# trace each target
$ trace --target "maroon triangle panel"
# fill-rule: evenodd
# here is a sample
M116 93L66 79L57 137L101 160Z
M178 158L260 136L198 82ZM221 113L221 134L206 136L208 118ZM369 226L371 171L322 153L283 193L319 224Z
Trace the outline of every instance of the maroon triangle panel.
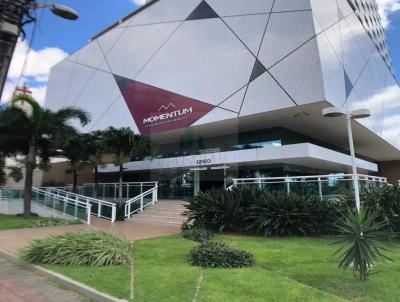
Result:
M115 76L115 79L120 88L121 92L141 134L148 135L176 129L188 127L203 116L215 108L215 106L159 88L133 80Z

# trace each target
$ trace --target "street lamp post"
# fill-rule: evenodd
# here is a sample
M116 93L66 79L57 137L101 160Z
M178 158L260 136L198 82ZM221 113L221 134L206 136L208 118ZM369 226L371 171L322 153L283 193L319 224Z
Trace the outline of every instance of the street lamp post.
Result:
M72 9L66 6L57 4L41 3L36 2L36 0L1 0L0 3L0 97L2 94L10 64L20 32L24 36L23 26L31 22L35 22L35 18L29 13L33 10L44 8L49 8L52 13L62 18L70 20L74 20L78 18L78 14Z
M350 153L351 157L352 173L352 178L355 198L357 211L359 212L361 207L359 185L356 161L354 146L353 136L351 122L352 119L358 119L365 118L370 116L370 111L367 109L361 109L350 111L347 104L346 109L335 107L329 107L322 110L322 115L326 117L338 117L345 116L346 120L346 125L349 144Z

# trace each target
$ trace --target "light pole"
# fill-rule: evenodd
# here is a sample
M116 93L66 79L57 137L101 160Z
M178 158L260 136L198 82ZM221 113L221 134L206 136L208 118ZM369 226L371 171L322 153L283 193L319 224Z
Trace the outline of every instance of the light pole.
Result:
M29 23L35 22L35 18L31 14L32 11L42 8L49 8L52 13L62 18L70 20L75 20L80 16L72 9L66 6L57 4L41 3L36 2L36 0L1 0L0 3L0 97L2 94L10 64L15 48L19 35L22 33L23 38L24 36L23 26Z
M347 104L346 109L335 107L329 107L322 110L322 115L326 117L337 117L346 116L346 123L350 152L351 156L352 172L352 178L357 211L359 212L361 207L360 198L360 194L356 161L354 146L353 136L351 122L352 119L360 119L365 118L370 116L370 111L367 109L349 110Z

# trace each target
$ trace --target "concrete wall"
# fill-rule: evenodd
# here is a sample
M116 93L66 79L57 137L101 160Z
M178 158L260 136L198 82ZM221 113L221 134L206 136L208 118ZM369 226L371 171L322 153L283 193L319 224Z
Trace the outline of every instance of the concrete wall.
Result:
M3 214L10 215L14 215L19 214L23 212L23 201L14 201L16 200L10 201L0 200L0 213ZM51 217L64 218L68 218L68 216L66 216L60 213L53 211L50 209L44 207L34 202L33 201L31 205L32 207L32 212L37 214L42 217Z
M383 162L379 163L379 167L380 175L388 178L388 182L393 183L393 184L398 183L398 180L400 180L400 161L385 161L387 162Z
M25 169L22 170L23 176L23 177L19 182L15 182L12 178L7 178L7 182L6 182L5 186L12 187L22 187L24 186L25 178ZM42 176L43 172L39 169L35 169L33 175L33 185L36 186L40 186L42 181ZM9 169L5 169L5 170L7 174L11 171Z
M65 171L69 168L69 164L68 160L63 162L51 163L49 169L43 172L42 183L48 184L50 183L63 185L72 184L73 182L73 178L72 174L67 174ZM86 168L78 172L79 176L78 177L78 185L81 185L85 183L90 183L94 181L93 177L92 168Z

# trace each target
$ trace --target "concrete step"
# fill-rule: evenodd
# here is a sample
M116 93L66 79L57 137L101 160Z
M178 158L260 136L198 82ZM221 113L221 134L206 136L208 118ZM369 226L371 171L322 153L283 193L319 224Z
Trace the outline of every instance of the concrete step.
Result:
M186 211L186 208L170 207L160 207L156 205L154 206L150 206L145 208L148 209L153 209L159 211L163 211L176 212L180 212L178 213Z
M159 200L155 205L151 205L145 208L143 212L137 214L132 216L133 217L125 221L159 224L172 225L180 226L187 218L181 214L186 211L185 204L182 200L172 200L174 201L166 200Z
M184 222L180 220L162 219L164 220L158 219L150 219L134 218L130 218L132 219L128 219L125 221L132 222L136 222L149 223L164 224L171 225L175 225L179 226Z
M149 210L144 210L144 212L140 214L142 215L146 215L161 216L181 217L183 216L182 213L182 212L158 211L154 209L147 209Z
M181 215L180 216L176 215L176 216L166 214L164 215L154 215L150 213L140 213L142 214L138 214L135 216L145 219L162 219L160 220L168 219L185 220L185 217Z

